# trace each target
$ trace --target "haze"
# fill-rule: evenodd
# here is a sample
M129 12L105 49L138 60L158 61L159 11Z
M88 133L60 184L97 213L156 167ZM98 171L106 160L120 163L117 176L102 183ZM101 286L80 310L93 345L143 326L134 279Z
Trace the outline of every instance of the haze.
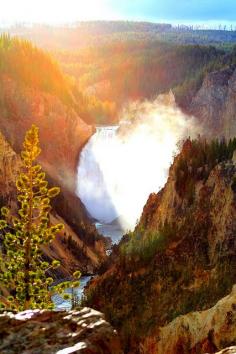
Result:
M122 0L118 1L112 0L89 0L85 1L77 0L43 0L39 1L25 0L9 0L2 4L2 10L0 16L1 25L5 25L19 22L56 24L87 20L106 20L110 19L115 20L134 20L182 22L195 23L201 22L206 24L227 23L235 24L235 20L234 16L236 9L236 2L233 0L220 1L208 0L178 0L178 7L175 0L158 1L150 0L138 0L132 1Z

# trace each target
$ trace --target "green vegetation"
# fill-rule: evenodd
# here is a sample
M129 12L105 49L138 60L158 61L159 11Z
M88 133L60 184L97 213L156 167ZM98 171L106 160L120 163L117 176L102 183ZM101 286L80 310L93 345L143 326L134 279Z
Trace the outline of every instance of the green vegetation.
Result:
M172 89L179 105L186 108L201 85L206 74L216 70L220 70L236 64L236 51L233 45L236 35L234 31L198 31L175 29L168 25L141 23L95 23L85 23L78 28L73 30L75 37L71 41L71 30L61 38L60 32L54 33L57 38L58 43L63 42L62 49L53 52L61 67L57 63L50 55L37 48L27 41L3 35L0 38L0 75L7 75L22 84L55 95L64 103L75 110L86 122L98 124L108 124L117 122L124 104L131 100L154 99L157 95ZM47 34L47 38L50 43L51 34L45 29L45 33L40 33L42 38ZM81 45L76 41L88 41L87 45ZM73 47L68 48L67 44Z
M32 27L32 30L28 27L13 28L13 32L20 31L24 37L33 37L41 47L46 46L53 50L60 48L60 49L73 51L79 48L93 47L96 45L103 45L108 42L115 41L123 42L139 40L164 42L178 44L191 44L212 45L227 48L235 44L236 38L235 26L219 26L217 30L212 30L202 29L198 26L188 26L184 25L172 26L171 24L159 23L127 21L84 21L73 27L55 27L52 32L51 27L45 26L37 26L37 28Z
M184 197L192 202L194 198L195 183L200 180L205 180L208 178L210 172L218 163L232 159L233 154L236 149L236 138L227 141L223 139L221 140L216 139L209 142L202 138L195 140L187 140L184 144L181 155L177 159L175 170L176 185L176 189L180 196Z
M16 182L17 192L18 190L17 198L19 207L17 215L11 215L10 210L4 207L1 210L2 219L0 221L1 239L2 243L0 262L0 280L4 287L1 291L1 295L2 305L8 309L15 310L21 310L39 308L54 308L51 299L52 292L57 292L62 293L67 286L77 287L79 284L77 280L80 276L80 272L75 272L72 284L67 282L60 284L49 291L49 288L54 280L46 275L49 269L57 269L60 265L60 261L54 260L50 263L42 260L42 255L41 246L50 244L58 233L64 228L63 224L50 225L49 213L51 209L50 203L51 199L57 196L60 191L58 187L48 188L48 183L45 179L45 173L41 171L41 166L35 163L35 161L40 153L38 133L38 128L33 125L26 134L21 155L23 163L23 170L20 174Z
M128 234L128 242L124 242L120 247L121 259L129 262L135 266L136 263L145 265L150 263L156 254L164 252L169 243L174 239L175 234L175 230L166 222L160 229L158 233L153 231L154 232L147 232L143 229L136 229L135 231Z
M146 336L151 335L159 326L163 326L179 316L194 311L201 311L209 308L231 291L232 286L235 282L235 272L231 272L235 267L235 257L220 258L215 266L203 263L201 257L202 249L206 247L197 237L191 236L189 240L185 238L178 248L167 254L168 246L161 253L159 249L146 263L136 258L126 258L126 264L121 253L120 259L115 265L115 269L112 273L112 268L99 279L92 284L86 293L87 297L84 301L84 304L104 312L107 319L118 330L125 348L126 352L135 352L136 344L142 342ZM188 224L184 224L185 236L188 232L187 228Z
M121 110L126 102L134 100L155 99L159 94L173 90L177 103L183 108L187 107L196 93L200 88L205 77L209 73L236 65L236 50L233 46L228 50L195 44L188 45L178 42L160 41L156 39L151 40L147 37L137 37L131 40L123 34L121 42L114 38L90 47L84 48L71 52L56 52L56 56L66 74L73 76L80 91L85 92L84 98L92 119L99 123L113 123L119 119ZM121 71L125 75L120 75Z
M122 41L117 35L116 31L105 41L95 41L93 45L81 48L75 46L72 51L58 51L53 53L61 66L48 54L37 48L27 41L3 35L0 38L0 75L5 75L28 87L55 95L65 104L76 111L81 118L90 123L101 124L108 124L117 122L124 104L131 100L155 99L157 95L172 89L179 105L185 108L199 89L207 73L225 68L236 64L236 49L232 46L226 49L200 45L193 43L202 43L197 41L188 45L178 41L170 41L164 38L169 36L170 32L163 32L163 41L155 37L150 39L150 31L143 36L137 36L131 40L124 30L133 26L129 24L122 24ZM176 35L181 36L181 31L173 31ZM140 26L146 29L146 23ZM92 36L96 37L96 33L92 31ZM62 74L61 67L66 74ZM99 24L93 24L95 28Z

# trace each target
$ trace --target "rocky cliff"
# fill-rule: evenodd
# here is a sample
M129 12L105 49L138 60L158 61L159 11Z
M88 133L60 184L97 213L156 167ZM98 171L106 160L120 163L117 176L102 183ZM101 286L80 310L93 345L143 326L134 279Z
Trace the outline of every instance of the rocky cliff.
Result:
M234 65L228 68L208 74L204 80L202 86L194 98L188 110L192 114L199 118L205 129L205 134L209 136L215 135L220 137L225 136L227 139L236 136L236 121L235 117L236 107L236 69Z
M26 130L34 123L39 127L40 133L40 142L42 150L40 157L40 162L49 175L58 183L66 189L74 192L75 188L75 177L78 160L81 149L93 133L93 128L85 123L72 108L67 106L56 96L18 83L4 74L1 79L0 112L0 128L2 132L15 151L20 151Z
M54 206L58 214L64 218L73 228L77 232L84 234L84 231L80 224L83 223L89 231L90 236L94 235L95 238L99 238L95 228L91 224L87 216L87 213L82 203L75 193L76 185L77 166L81 149L93 133L93 127L88 125L81 119L73 108L73 105L67 105L57 96L23 84L6 75L1 75L1 81L0 104L0 130L15 151L20 152L25 133L34 122L39 128L39 135L42 152L38 160L47 174L47 178L52 185L59 185L61 189L61 193L57 201Z
M236 206L236 190L235 186L236 166L232 158L233 154L222 157L221 150L223 146L219 145L219 150L213 159L214 142L210 146L204 141L195 142L187 141L180 155L176 157L165 186L158 194L151 194L145 206L141 219L135 231L130 235L125 236L118 248L113 251L113 260L106 271L98 278L94 279L87 291L87 304L104 312L111 323L119 330L126 353L142 353L155 354L159 339L159 330L179 316L194 311L206 310L215 305L217 301L230 292L233 285L236 281L236 247L235 240L236 224L235 220Z
M79 311L63 312L41 311L38 310L21 312L17 314L7 313L0 314L0 350L1 354L43 354L67 354L71 353L92 354L123 354L116 331L104 320L104 316L98 312L88 308L84 308Z

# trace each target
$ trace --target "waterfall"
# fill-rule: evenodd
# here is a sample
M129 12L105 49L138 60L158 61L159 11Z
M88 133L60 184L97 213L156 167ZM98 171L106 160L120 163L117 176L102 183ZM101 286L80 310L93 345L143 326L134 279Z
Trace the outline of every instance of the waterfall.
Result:
M97 127L96 133L92 137L82 151L78 168L77 193L86 207L91 216L103 223L110 223L117 217L121 225L132 229L140 217L144 206L150 194L158 192L164 185L167 179L169 169L180 146L179 142L189 135L194 136L199 133L199 129L196 125L194 118L184 115L174 102L164 102L161 96L152 102L133 103L124 113L118 126Z
M110 179L114 162L114 158L111 153L114 149L117 143L116 134L118 126L108 126L104 127L97 127L95 133L84 148L81 154L78 169L78 182L77 193L92 217L103 223L109 223L119 216L118 211L115 206L113 199L116 189L118 181L114 178Z

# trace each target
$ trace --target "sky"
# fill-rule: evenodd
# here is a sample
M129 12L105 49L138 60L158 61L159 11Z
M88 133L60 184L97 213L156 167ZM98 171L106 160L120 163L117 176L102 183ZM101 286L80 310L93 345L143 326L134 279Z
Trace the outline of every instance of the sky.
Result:
M17 22L42 23L56 24L90 20L132 20L177 23L213 23L217 24L224 23L236 23L236 0L0 0L1 7L0 20L0 24L9 24Z

